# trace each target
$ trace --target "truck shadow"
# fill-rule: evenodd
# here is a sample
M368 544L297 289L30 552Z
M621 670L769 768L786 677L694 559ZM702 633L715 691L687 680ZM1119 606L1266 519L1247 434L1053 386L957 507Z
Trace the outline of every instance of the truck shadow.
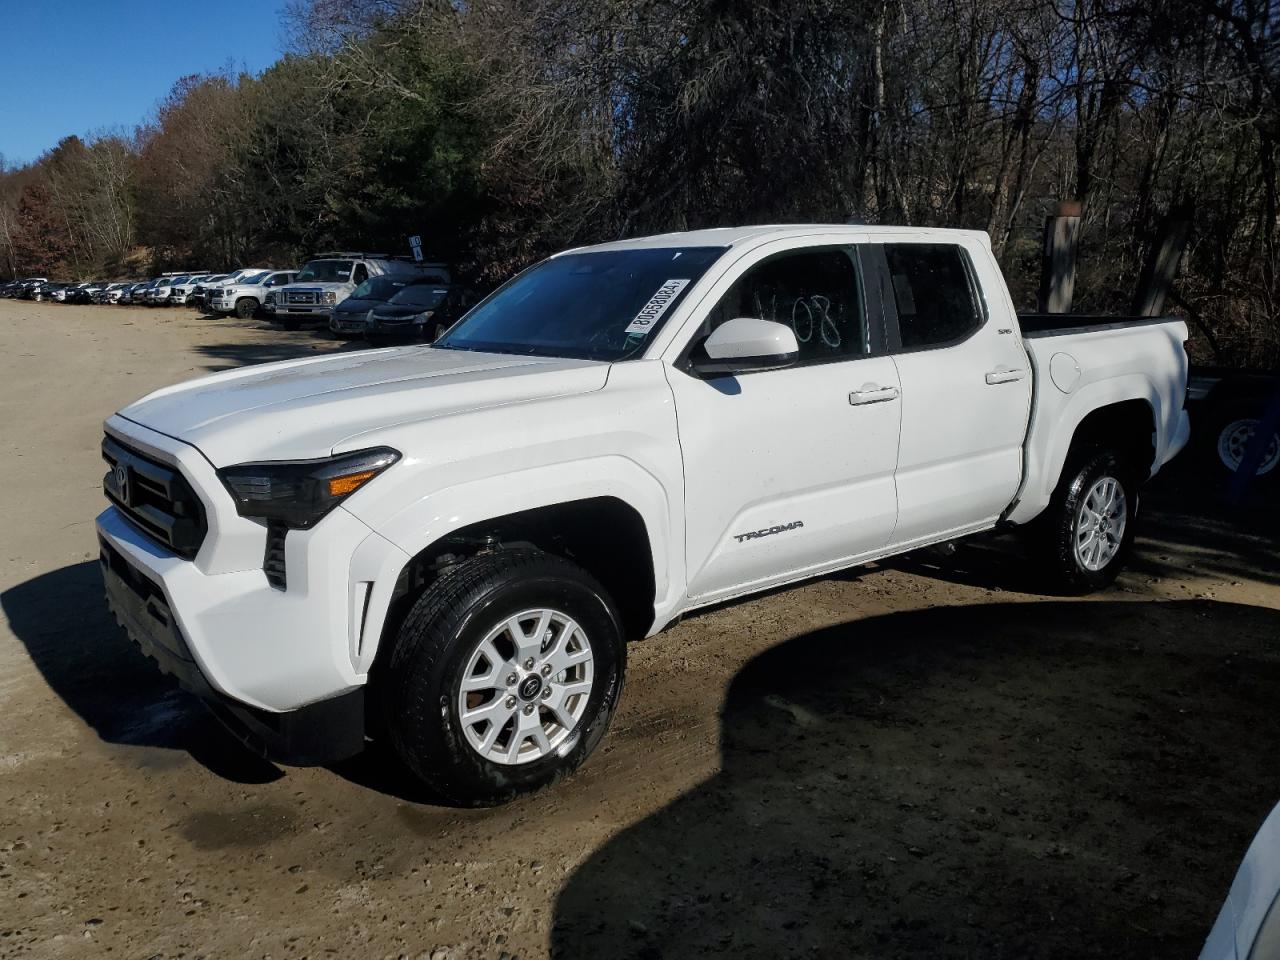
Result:
M1143 582L1156 578L1190 574L1280 586L1280 503L1260 489L1239 505L1227 500L1225 483L1216 483L1185 464L1160 476L1144 490L1134 551L1120 582L1134 592L1143 592ZM936 579L997 591L1005 590L1045 595L1047 581L1016 534L987 535L956 542L953 550L922 550L883 561L887 566Z
M1280 683L1280 611L1208 601L993 604L902 613L832 626L785 642L754 659L733 678L721 713L721 772L609 841L575 871L557 897L551 955L564 958L683 958L723 953L752 957L975 957L1196 956L1252 835L1280 794L1280 732L1273 714ZM634 767L661 766L661 746Z
M226 733L196 698L181 690L129 641L105 607L101 574L97 562L84 562L40 576L0 593L0 608L47 684L103 741L114 744L184 751L219 776L239 783L266 783L283 775L276 766L250 753Z

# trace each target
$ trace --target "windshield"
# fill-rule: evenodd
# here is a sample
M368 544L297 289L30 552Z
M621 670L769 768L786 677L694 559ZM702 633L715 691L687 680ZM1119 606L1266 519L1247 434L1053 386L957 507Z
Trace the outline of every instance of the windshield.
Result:
M407 286L390 298L390 303L396 305L420 306L427 309L434 308L442 302L448 291L432 284L415 283Z
M436 346L441 348L617 361L637 357L686 292L724 252L726 248L694 247L621 250L567 254L542 262L513 279L468 313Z
M248 285L253 285L261 283L268 275L266 271L254 274L252 274L241 278L237 283Z
M296 282L346 282L351 274L353 262L349 260L315 260L307 263L296 277Z
M170 279L170 285L175 285L183 283L188 280L188 276L178 276Z
M375 276L366 280L353 291L350 299L357 300L365 299L376 300L388 300L408 282L402 278L398 279L388 276Z

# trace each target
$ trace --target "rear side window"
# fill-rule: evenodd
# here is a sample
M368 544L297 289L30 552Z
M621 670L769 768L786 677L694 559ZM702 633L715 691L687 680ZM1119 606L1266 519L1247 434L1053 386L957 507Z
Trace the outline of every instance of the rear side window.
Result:
M928 348L959 340L981 327L982 317L975 295L964 253L958 246L945 244L886 244L884 248L896 304L902 349Z

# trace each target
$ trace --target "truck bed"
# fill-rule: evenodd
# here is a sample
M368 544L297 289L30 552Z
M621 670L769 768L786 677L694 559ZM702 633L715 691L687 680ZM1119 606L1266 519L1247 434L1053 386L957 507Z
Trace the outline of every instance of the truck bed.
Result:
M1024 484L1007 518L1019 524L1037 515L1048 502L1062 470L1075 428L1090 411L1125 401L1141 400L1153 416L1153 470L1157 470L1185 444L1189 429L1184 407L1187 361L1183 344L1189 334L1184 320L1170 317L1119 317L1112 315L1063 315L1025 314L1018 317L1034 376L1035 387L1024 460Z

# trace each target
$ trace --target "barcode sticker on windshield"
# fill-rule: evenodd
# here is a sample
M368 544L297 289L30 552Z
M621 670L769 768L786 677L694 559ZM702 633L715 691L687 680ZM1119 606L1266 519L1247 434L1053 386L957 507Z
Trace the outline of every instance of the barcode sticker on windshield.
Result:
M666 311L673 301L690 281L685 279L669 279L664 282L625 329L626 334L647 334Z

